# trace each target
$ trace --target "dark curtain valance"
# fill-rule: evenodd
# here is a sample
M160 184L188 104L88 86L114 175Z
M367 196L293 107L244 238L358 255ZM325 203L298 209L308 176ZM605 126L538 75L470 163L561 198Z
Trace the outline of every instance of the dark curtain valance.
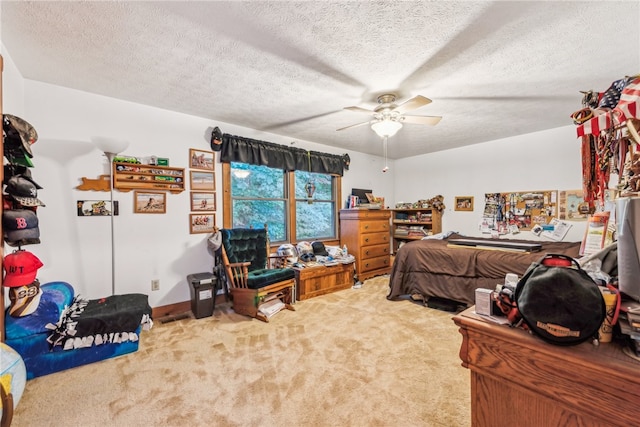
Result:
M223 134L221 150L220 161L224 163L237 162L271 167L290 171L297 170L333 174L342 176L346 167L348 170L348 155L336 155L306 150L238 136Z

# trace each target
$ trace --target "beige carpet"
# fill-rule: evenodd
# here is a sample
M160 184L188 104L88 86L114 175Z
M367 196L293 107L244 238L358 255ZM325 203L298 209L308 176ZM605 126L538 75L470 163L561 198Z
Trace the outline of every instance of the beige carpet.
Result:
M296 303L296 312L284 311L275 315L269 324L235 314L226 303L216 307L213 317L181 320L162 324L158 320L151 331L142 333L139 352L34 379L28 382L23 396L17 408L12 426L286 426L468 426L470 422L470 390L469 371L461 367L458 355L461 337L449 313L428 308L414 302L386 300L388 278L379 277L366 281L361 289L350 289Z

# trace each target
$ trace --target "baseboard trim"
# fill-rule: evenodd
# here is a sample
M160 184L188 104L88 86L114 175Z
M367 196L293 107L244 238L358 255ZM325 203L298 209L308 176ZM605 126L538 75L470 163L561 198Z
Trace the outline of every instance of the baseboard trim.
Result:
M178 316L191 311L191 301L185 301L176 303L152 308L152 319L157 319L169 316ZM226 302L225 295L224 294L216 296L215 306L217 307L219 303L220 304Z

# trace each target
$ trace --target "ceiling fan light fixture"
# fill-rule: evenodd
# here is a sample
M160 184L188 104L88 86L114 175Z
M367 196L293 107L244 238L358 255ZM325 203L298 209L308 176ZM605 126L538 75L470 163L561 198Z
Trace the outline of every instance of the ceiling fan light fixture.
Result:
M382 138L387 137L391 137L395 135L402 127L402 123L394 120L384 119L376 122L371 125L372 130L379 136Z

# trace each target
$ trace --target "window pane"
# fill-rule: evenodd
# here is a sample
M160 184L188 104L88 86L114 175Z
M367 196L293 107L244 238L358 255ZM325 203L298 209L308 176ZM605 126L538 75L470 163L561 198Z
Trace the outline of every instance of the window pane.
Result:
M255 198L284 198L285 191L284 180L284 171L280 169L276 169L263 166L259 166L240 163L231 163L231 187L232 197Z
M271 242L286 241L286 235L285 220L286 216L285 211L285 201L277 200L233 200L233 228L263 228L266 223L268 226L269 238Z
M315 191L313 195L313 199L318 200L332 200L333 196L333 180L331 175L306 172L302 171L295 171L295 199L307 199L307 194L305 187L307 183L312 183L315 187Z
M305 240L312 240L324 238L330 238L335 237L334 222L334 202L321 202L315 201L311 204L306 201L296 201L296 235L298 241Z

